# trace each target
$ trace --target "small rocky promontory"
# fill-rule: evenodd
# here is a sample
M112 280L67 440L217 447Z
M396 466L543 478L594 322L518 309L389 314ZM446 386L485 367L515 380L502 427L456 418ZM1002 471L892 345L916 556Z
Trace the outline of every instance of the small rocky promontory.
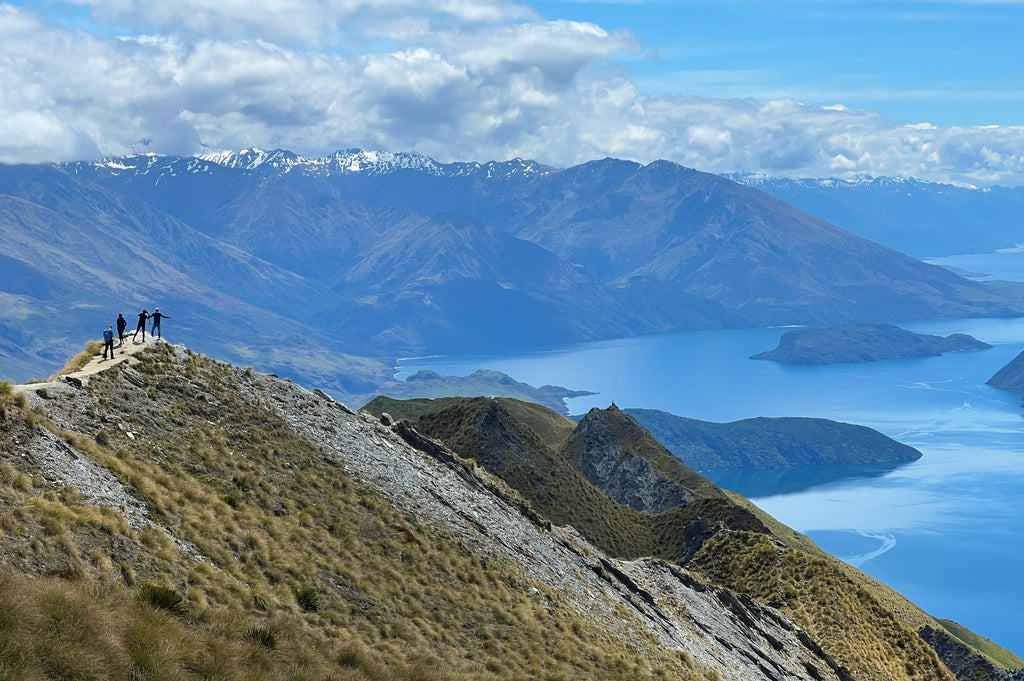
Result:
M857 323L837 327L797 329L787 332L781 337L777 348L751 356L751 359L761 359L790 364L811 365L823 365L837 363L863 363L881 360L937 356L947 352L988 349L993 347L966 334L952 334L946 337L912 332L889 324Z
M993 375L986 383L986 384L996 388L1020 393L1024 397L1024 352L1022 352Z

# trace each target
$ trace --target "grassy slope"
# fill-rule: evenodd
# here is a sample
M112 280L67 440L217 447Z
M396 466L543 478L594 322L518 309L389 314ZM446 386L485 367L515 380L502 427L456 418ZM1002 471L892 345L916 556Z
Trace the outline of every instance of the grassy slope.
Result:
M672 559L685 541L685 528L700 516L711 521L728 519L733 531L717 533L701 550L692 566L710 581L748 594L787 612L822 644L825 650L862 680L889 681L895 679L949 679L953 678L915 631L924 624L937 624L935 620L895 592L822 551L812 541L775 520L743 498L708 485L694 485L708 496L656 516L645 516L618 504L618 514L606 516L605 523L629 522L631 528L648 527L655 554ZM481 414L515 401L450 399L418 402L414 405L392 404L389 413L420 418L418 425L465 456L471 456L513 485L542 513L556 522L569 522L598 546L609 540L587 523L593 519L594 500L579 494L564 497L565 489L557 485L545 488L554 498L539 498L520 475L508 475L510 456L521 466L544 465L568 471L553 449L528 438L513 442L508 433L520 429L532 431L541 407L522 412L525 421L517 421L508 409L499 409L505 419L484 429L489 434L484 440L470 435L481 429ZM664 449L652 445L614 415L607 413L611 429L633 453L649 457L664 477L692 484L693 473L679 461L667 461L657 454ZM571 460L575 444L570 436L562 454ZM626 533L613 525L601 528L615 536ZM543 447L543 460L536 458L539 447ZM371 410L384 406L379 403L367 405ZM749 524L739 522L748 516Z
M1018 669L1024 668L1024 659L994 643L990 640L978 635L952 620L940 619L939 624L951 634L972 648L982 653L999 665L1007 668Z
M939 661L935 653L919 636L868 590L850 578L836 560L813 555L797 548L788 547L765 535L745 531L715 536L705 544L695 558L692 567L706 578L776 606L786 612L858 679L953 679L952 675Z
M656 548L645 516L610 499L575 470L539 437L536 431L554 433L561 439L575 424L545 408L502 398L455 398L435 401L434 410L421 414L416 425L464 457L473 459L517 489L541 514L556 524L573 526L611 556L630 558L654 554Z
M629 642L612 640L602 627L579 613L566 598L532 579L517 566L481 556L458 540L402 514L323 457L274 414L253 404L239 389L235 369L192 354L184 367L171 361L167 345L146 351L138 368L147 380L145 389L120 380L117 368L91 379L85 409L96 417L88 432L60 432L61 437L113 473L145 501L152 518L210 558L194 563L164 531L132 528L120 510L90 506L74 488L54 485L26 466L19 452L38 437L47 420L25 411L24 402L5 395L0 428L0 679L296 679L378 680L703 678L691 661L661 649L641 634Z

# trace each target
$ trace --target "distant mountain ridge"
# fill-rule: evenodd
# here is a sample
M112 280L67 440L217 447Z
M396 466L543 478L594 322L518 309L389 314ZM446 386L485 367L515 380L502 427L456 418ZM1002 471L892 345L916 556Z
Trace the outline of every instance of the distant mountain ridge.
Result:
M70 308L88 311L66 319L74 337L104 326L125 307L167 305L175 328L233 359L331 386L341 395L366 394L389 383L390 363L396 357L427 353L513 352L569 343L687 329L901 320L942 316L1012 316L1024 314L1024 286L980 284L871 243L764 194L722 178L663 161L647 165L607 158L560 171L529 161L441 164L419 155L348 150L317 160L282 151L251 151L184 158L141 155L56 166L6 166L0 169L0 194L10 197L0 226L19 292L0 283L7 338L33 339L27 362L53 370L46 357L67 356L48 350L48 322ZM59 222L65 226L46 248L58 247L67 265L46 265L23 235L44 232ZM13 366L26 367L26 359L2 348ZM348 354L340 368L329 358Z
M251 148L240 151L225 151L203 153L193 157L168 157L155 154L141 154L113 157L91 162L77 162L64 165L76 173L88 167L108 170L118 174L148 175L157 180L180 172L205 173L214 171L210 164L230 169L268 176L296 173L312 176L329 176L333 174L387 175L403 169L441 177L480 176L490 178L517 176L533 177L558 171L554 168L532 161L517 158L502 162L492 161L487 163L469 162L440 163L426 156L410 152L386 152L353 148L338 151L328 156L316 158L305 157L286 150L266 150Z
M871 240L917 257L929 257L975 253L987 253L1014 246L1024 240L1021 229L1024 212L1024 187L966 187L901 177L883 177L846 180L833 178L811 179L786 179L751 173L726 173L726 177L769 194Z

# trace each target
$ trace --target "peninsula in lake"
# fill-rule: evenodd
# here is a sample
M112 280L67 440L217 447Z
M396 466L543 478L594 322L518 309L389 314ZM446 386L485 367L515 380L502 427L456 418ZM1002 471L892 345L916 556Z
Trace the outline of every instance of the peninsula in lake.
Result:
M1024 352L1022 352L993 375L986 383L986 384L998 389L1016 392L1021 394L1024 399Z
M919 451L868 427L817 418L792 417L776 418L757 417L728 423L716 423L681 417L659 409L625 409L663 445L693 470L704 471L735 469L769 469L809 466L888 463L906 463L921 458Z
M877 324L859 323L827 328L813 328L795 329L786 333L781 337L777 348L751 356L751 359L771 360L783 363L807 365L823 365L837 363L865 363L879 360L937 356L947 352L990 349L992 346L965 334L952 334L946 337L915 333L890 324Z

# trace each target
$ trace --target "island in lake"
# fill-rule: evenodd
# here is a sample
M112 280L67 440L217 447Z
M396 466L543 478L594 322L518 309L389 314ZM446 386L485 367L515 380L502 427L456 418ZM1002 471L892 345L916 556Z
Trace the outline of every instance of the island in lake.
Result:
M890 324L859 323L827 328L815 328L797 329L787 332L781 337L777 348L751 356L751 359L760 359L800 365L823 365L837 363L862 363L890 359L900 359L935 356L948 352L989 349L993 347L966 334L954 334L944 337L912 332Z

